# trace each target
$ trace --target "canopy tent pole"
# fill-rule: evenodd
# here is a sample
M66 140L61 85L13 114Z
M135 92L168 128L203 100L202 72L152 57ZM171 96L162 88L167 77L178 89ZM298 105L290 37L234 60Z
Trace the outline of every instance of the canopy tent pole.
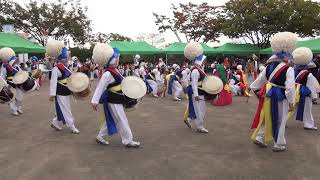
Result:
M168 64L167 59L168 59L168 55L166 53L166 64Z

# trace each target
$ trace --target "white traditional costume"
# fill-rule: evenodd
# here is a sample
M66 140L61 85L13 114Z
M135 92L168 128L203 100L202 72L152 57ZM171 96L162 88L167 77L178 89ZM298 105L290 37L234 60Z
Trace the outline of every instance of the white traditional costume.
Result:
M291 54L295 47L297 37L295 34L288 32L276 33L271 40L271 47L275 55L269 58L267 67L262 71L254 82L249 87L259 96L259 104L257 112L251 127L256 129L251 138L255 144L266 148L267 143L274 141L274 145L273 150L276 152L286 150L285 129L289 107L289 103L293 104L294 100L295 88L294 69L287 64L288 60L293 58Z
M115 67L119 62L119 52L117 48L112 49L111 46L104 44L97 44L94 49L92 58L94 62L100 65L107 64L106 72L102 76L98 84L92 99L91 103L96 105L99 104L103 104L103 109L104 113L103 118L103 123L96 139L97 142L104 145L109 144L108 142L104 140L104 137L108 135L110 136L115 134L119 132L122 139L122 143L128 147L138 147L141 143L133 141L133 137L124 109L124 103L125 97L122 93L120 85L123 79L122 75L119 72Z
M56 58L56 62L51 74L50 85L49 95L55 98L55 108L56 112L55 116L52 121L51 127L59 131L62 129L60 125L62 123L66 125L70 129L72 133L77 134L79 133L79 130L75 127L74 122L74 118L71 111L71 100L72 92L68 89L67 84L67 79L71 76L72 72L66 67L67 63L67 49L63 43L55 40L49 40L47 44L47 52L50 57Z
M317 130L314 119L312 113L312 104L313 106L312 100L318 98L319 88L319 84L317 80L309 70L310 68L314 68L315 64L312 62L313 54L309 48L301 47L293 51L293 62L295 65L295 74L296 90L295 103L297 108L294 114L295 119L304 122L304 129Z
M194 60L194 65L192 69L191 70L191 83L188 87L188 92L189 102L186 109L185 113L184 122L188 125L186 126L191 127L191 124L193 121L196 126L197 131L203 133L208 133L208 130L204 128L204 120L207 108L204 96L205 92L201 89L202 85L201 81L202 82L206 76L205 72L203 70L203 63L207 56L203 55L203 50L200 44L198 43L189 43L185 48L184 53L185 57L190 60Z
M10 48L5 47L5 48L0 49L0 59L3 61L1 71L1 77L5 80L6 80L9 85L13 88L15 88L15 100L11 101L9 104L12 114L16 116L23 113L22 107L22 103L24 94L24 91L19 87L15 84L13 82L13 78L17 72L21 71L21 69L18 62L19 62L16 56L14 51Z

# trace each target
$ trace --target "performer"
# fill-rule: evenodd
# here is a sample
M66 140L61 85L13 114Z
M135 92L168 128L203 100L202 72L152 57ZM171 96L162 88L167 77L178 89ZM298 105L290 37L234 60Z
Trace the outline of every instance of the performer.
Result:
M31 59L32 64L31 65L31 71L37 71L35 70L39 69L39 60L36 56L32 56ZM41 75L40 77L36 79L36 81L38 85L36 89L39 90L40 90L41 85L42 87L42 82Z
M71 111L71 104L70 102L72 93L67 87L67 80L72 73L67 67L67 62L68 64L67 57L68 57L67 50L63 42L58 41L54 40L49 40L47 44L47 52L50 57L56 58L56 62L52 71L50 82L50 90L49 94L50 94L49 101L55 101L55 106L56 114L51 123L51 127L58 131L62 130L61 125L60 127L61 122L68 127L71 131L71 133L78 134L81 132L75 127L74 122L74 118Z
M312 100L318 98L319 88L319 84L317 80L309 70L317 66L312 62L313 54L309 48L301 47L293 51L293 62L295 65L295 74L296 90L296 94L295 103L297 107L297 111L295 111L296 116L296 120L302 121L304 124L304 128L308 130L316 130L318 129L315 123L312 113L312 104L313 106Z
M240 81L240 75L238 75L235 73L231 74L230 77L229 81L230 91L231 91L233 96L241 95L242 93L240 86L239 87Z
M192 127L191 124L193 121L196 126L197 132L204 133L208 133L209 131L208 130L204 128L204 120L206 112L206 103L204 99L204 95L205 93L201 88L201 83L203 79L204 79L206 75L204 71L203 70L203 65L206 58L206 56L202 54L203 52L202 46L198 43L189 43L185 48L184 53L186 58L190 60L194 60L193 68L191 70L191 85L188 86L188 92L189 102L188 104L185 112L184 123L190 128Z
M134 61L134 69L133 74L138 77L140 77L140 73L139 70L140 66L139 68L140 62L140 58L141 58L139 54L137 54L136 56L135 54Z
M158 94L158 82L160 82L161 81L160 76L160 72L156 69L153 70L146 75L146 81L149 86L150 86L151 90L150 90L153 97L157 98L159 97Z
M173 72L167 76L167 82L168 94L171 95L173 94L173 90L174 91L173 100L176 101L181 101L181 99L180 97L183 91L183 88L181 84L180 85L180 81L182 78L182 71L184 71L180 69L179 65L175 64L172 65L173 71Z
M119 64L119 56L120 58L119 50L116 48L112 49L111 46L104 44L97 44L93 51L93 58L95 62L100 65L106 64L106 72L102 76L98 84L92 99L91 101L93 109L96 110L99 103L103 104L104 110L104 120L100 130L96 138L97 142L103 145L110 144L103 138L108 135L110 136L116 134L118 131L121 136L123 144L127 147L140 147L140 142L133 141L133 136L125 113L123 103L124 97L122 93L120 85L123 79L122 75L119 72L116 68ZM105 52L109 53L102 58L101 52Z
M242 65L237 65L237 67L236 74L240 76L240 80L239 81L236 85L238 85L239 86L241 90L241 94L246 97L250 96L250 95L247 89L247 84L248 84L247 80L246 76L247 77L243 70L242 69Z
M293 59L291 54L295 47L297 37L295 34L288 32L282 32L274 35L274 36L271 40L271 47L274 55L269 58L267 67L260 73L258 77L249 87L256 93L259 98L259 104L257 112L251 127L256 129L251 138L255 144L261 147L266 147L272 140L274 141L273 152L286 151L285 129L288 111L293 111L293 105L295 90L294 69L287 64L288 60Z
M24 91L19 87L15 84L12 81L15 74L19 71L21 71L21 69L19 65L19 61L16 56L14 51L11 48L5 47L1 49L0 50L0 59L2 60L1 77L6 80L8 84L16 90L15 96L15 100L11 101L9 105L12 113L12 115L17 116L21 114L23 114L22 105L23 98L24 94Z
M228 73L227 69L229 66L229 62L227 58L223 59L222 57L219 57L217 61L218 61L219 64L216 66L216 70L214 75L220 78L222 81L224 85L224 86L223 90L219 93L218 98L212 101L211 104L214 106L223 106L228 105L232 103L232 96L228 82Z

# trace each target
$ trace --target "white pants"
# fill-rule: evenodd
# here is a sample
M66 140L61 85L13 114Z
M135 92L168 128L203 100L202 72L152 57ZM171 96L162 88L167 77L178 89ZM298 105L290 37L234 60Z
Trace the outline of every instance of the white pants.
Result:
M310 97L306 97L305 100L304 111L303 115L303 119L304 127L307 128L312 128L316 126L315 123L312 113L312 99ZM295 120L296 116L297 110L296 112L295 110L294 118Z
M70 102L71 98L71 95L67 96L65 96L57 95L57 102L59 105L60 109L62 113L67 126L67 127L71 129L75 127L74 124L74 118L71 111L71 106ZM53 121L58 121L58 117L56 115L53 119ZM60 120L59 118L60 122L63 122Z
M180 83L178 82L180 81L174 81L173 84L174 97L180 97L181 93L182 95L183 89Z
M194 121L197 128L198 129L200 129L204 127L204 120L206 113L207 108L206 105L206 101L205 103L204 96L202 95L198 97L201 99L203 99L203 100L196 101L194 95L192 95L193 100L194 110L196 115L196 119Z
M133 137L128 121L122 104L114 104L108 103L108 105L111 115L113 118L116 124L117 129L122 139L122 143L125 145L126 145L133 141ZM108 135L108 132L106 122L104 122L100 130L98 135L99 137L103 137Z
M278 103L278 116L279 114L278 121L279 119L278 124L279 125L277 141L275 142L274 143L278 145L286 145L285 134L285 128L287 119L288 109L288 102L286 99ZM257 134L256 140L261 141L259 142L264 142L264 133L265 128L263 123L260 129Z
M240 86L236 85L230 85L230 91L231 91L233 96L235 96L241 94L241 90Z
M147 79L147 81L151 87L152 89L152 93L153 95L157 95L158 91L158 86L157 82L153 80Z
M17 112L18 110L22 110L22 102L24 93L23 90L22 90L19 88L15 88L16 92L15 95L15 99L11 102L9 104L10 108L12 112Z

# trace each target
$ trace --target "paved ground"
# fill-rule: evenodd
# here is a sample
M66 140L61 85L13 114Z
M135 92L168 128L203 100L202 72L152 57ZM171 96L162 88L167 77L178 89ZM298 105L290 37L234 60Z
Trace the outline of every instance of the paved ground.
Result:
M246 180L250 179L275 180L279 179L298 180L318 180L320 176L319 166L320 162L320 132L306 131L302 128L302 124L292 120L288 124L287 135L288 151L274 154L270 148L261 149L252 144L249 138L252 131L249 128L257 103L253 97L247 105L245 98L235 97L233 105L226 107L209 107L205 123L210 132L209 134L200 134L186 128L182 122L182 117L185 102L173 102L169 98L163 99L144 98L143 102L136 111L127 114L136 140L140 141L143 145L138 149L127 149L121 145L119 136L111 137L109 146L102 146L95 143L94 139L97 133L98 124L97 115L90 107L89 100L73 103L73 112L76 119L76 124L81 132L78 136L71 134L66 130L58 133L49 127L53 112L53 104L48 102L47 85L45 85L40 92L34 92L26 95L24 103L25 112L22 116L16 117L11 116L7 106L0 104L0 180L55 180L59 179L72 180L120 180L125 179L146 180L219 179L241 179ZM320 115L319 106L314 106L315 118L318 121Z

